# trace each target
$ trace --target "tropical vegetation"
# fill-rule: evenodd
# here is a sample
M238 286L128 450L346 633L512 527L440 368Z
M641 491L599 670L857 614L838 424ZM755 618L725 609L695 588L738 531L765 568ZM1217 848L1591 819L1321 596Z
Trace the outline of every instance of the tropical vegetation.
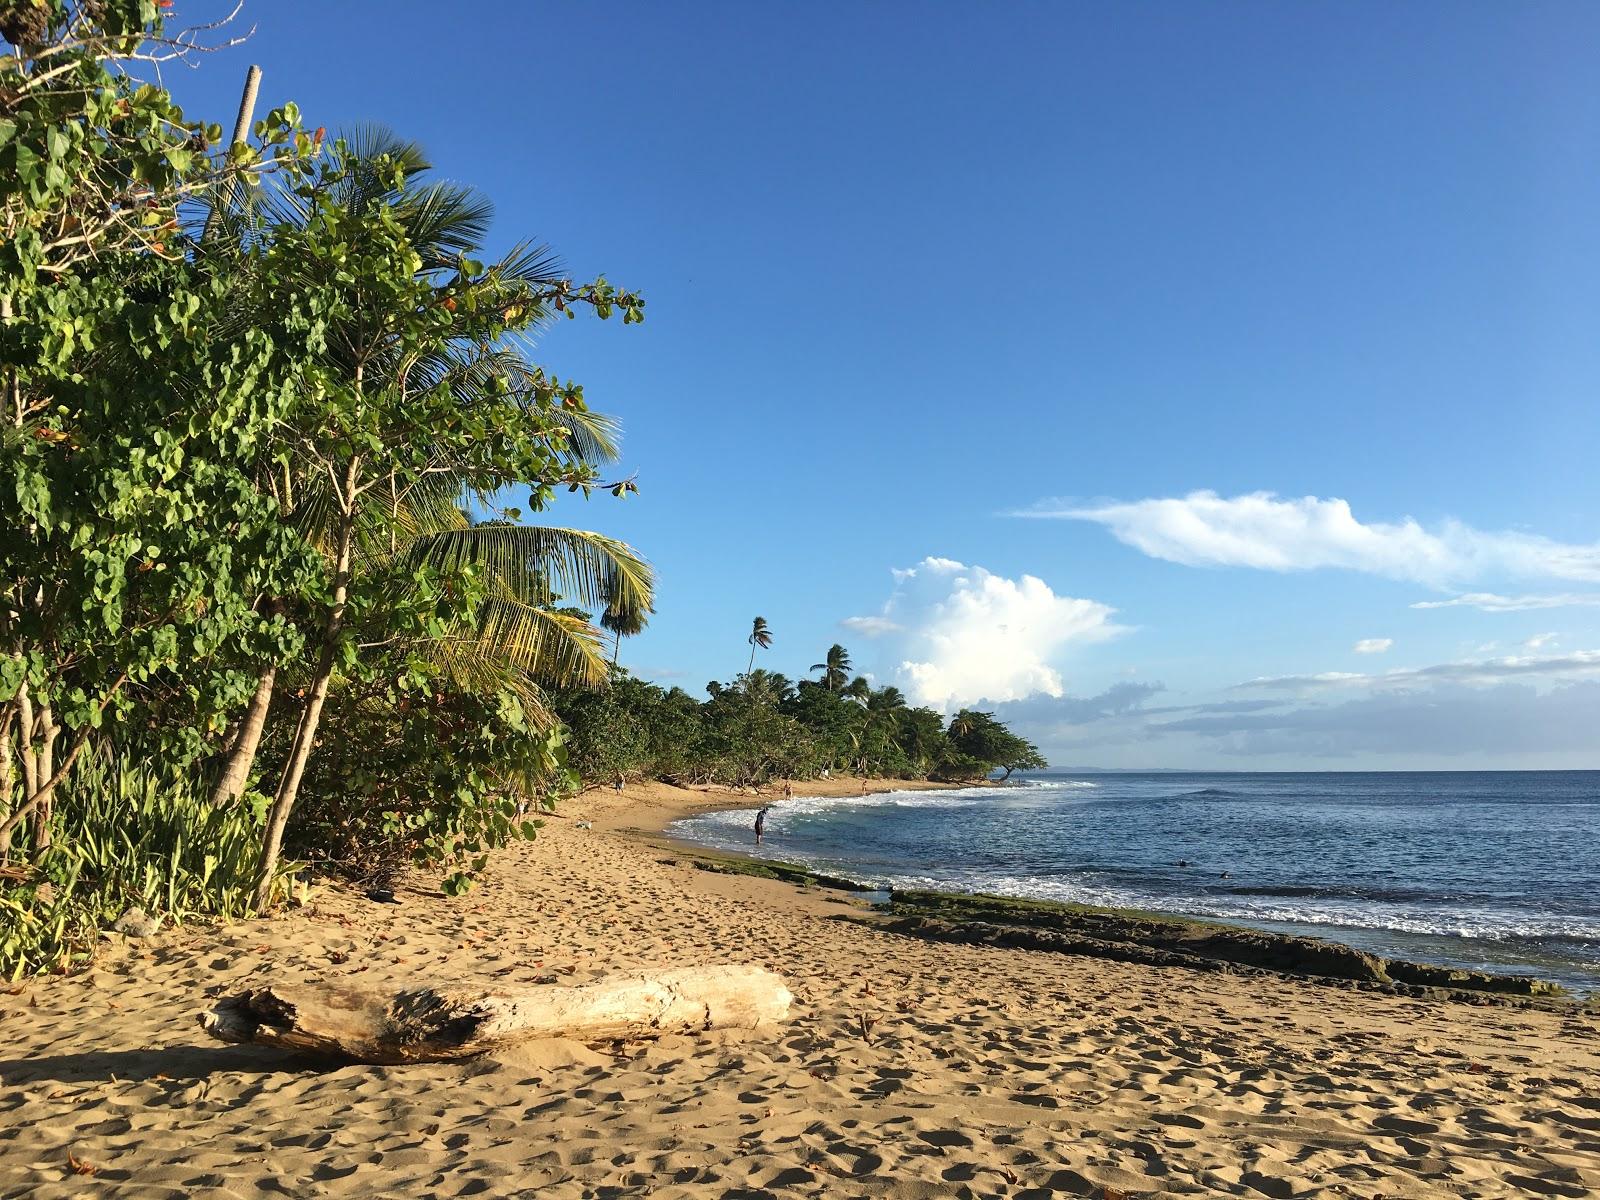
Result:
M164 89L139 77L197 50L196 33L165 29L157 0L0 0L0 32L13 48L0 62L0 528L0 973L68 966L90 952L99 925L136 905L161 914L258 912L279 901L305 862L375 880L411 864L440 869L448 890L467 887L487 848L535 832L537 813L573 781L551 696L603 685L609 669L602 632L569 605L600 609L618 635L640 628L654 601L651 570L632 548L597 533L529 522L565 493L629 495L634 483L602 477L615 455L615 425L529 358L529 334L559 315L643 318L642 300L601 280L576 283L546 248L527 242L494 259L483 252L493 208L472 190L432 179L423 150L381 130L306 131L293 104L269 113L239 142L184 116Z
M1048 766L1036 747L1012 732L991 713L966 708L947 718L932 708L912 706L895 686L874 687L864 676L849 677L850 653L837 643L812 670L824 672L821 680L796 680L756 667L727 682L710 682L703 701L677 686L667 690L617 669L605 689L569 689L552 693L552 704L567 726L570 763L585 781L596 784L651 778L686 784L757 786L779 778L804 779L839 773L883 777L971 781Z
M423 148L377 127L330 135L286 104L225 140L221 127L190 121L158 83L161 64L194 56L201 33L166 29L160 0L0 0L0 242L0 756L0 975L69 968L90 956L102 928L139 908L159 919L259 913L280 902L309 867L388 888L397 872L426 867L450 893L466 889L492 847L536 833L539 813L579 782L646 776L743 784L836 771L960 779L1043 765L1035 749L981 711L945 718L857 675L837 644L802 682L754 666L774 635L762 616L750 624L746 671L702 700L638 680L618 666L622 639L640 634L655 607L652 570L629 545L543 518L559 495L628 497L635 483L605 476L617 457L617 424L531 359L530 335L557 317L643 318L643 300L600 279L580 284L536 242L486 255L493 206L474 190L435 178Z

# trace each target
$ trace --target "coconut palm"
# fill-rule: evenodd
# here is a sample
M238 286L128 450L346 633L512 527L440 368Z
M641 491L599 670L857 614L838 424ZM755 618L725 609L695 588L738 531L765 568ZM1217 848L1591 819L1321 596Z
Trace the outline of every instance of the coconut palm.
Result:
M649 567L625 543L581 530L474 521L469 513L491 507L496 492L524 481L477 466L472 474L444 453L426 463L404 493L375 479L336 495L334 471L324 472L315 459L322 430L284 430L285 453L264 481L288 517L328 558L335 589L307 704L270 817L258 885L257 907L265 907L279 841L312 748L347 609L344 597L372 587L403 590L423 566L478 576L486 593L474 619L430 636L415 645L464 687L512 687L535 716L551 719L540 701L540 686L600 683L609 674L599 634L587 621L559 608L561 599L607 609L618 622L642 621L650 609L653 581ZM430 169L422 149L374 126L353 131L331 155L337 169L325 194L358 225L369 213L402 229L418 277L444 285L471 275L475 302L540 323L561 307L568 283L548 249L524 243L487 268L468 263L483 242L493 209L470 188L419 179ZM475 398L500 395L560 425L566 460L586 468L616 458L616 424L575 406L549 411L549 381L516 344L456 337L421 355L377 337L358 303L329 321L325 367L330 376L409 392L456 396L467 411ZM226 212L204 251L229 270L249 268L248 248L319 219L307 198L291 189L262 188ZM242 790L255 749L237 738L218 790ZM258 731L271 698L273 671L267 670L242 728ZM307 273L337 268L311 260Z
M753 621L751 631L747 641L751 647L750 659L747 668L747 673L753 669L754 658L756 650L770 648L772 641L772 633L765 618L761 616L756 616Z
M352 575L397 559L487 570L490 596L475 630L453 629L433 647L457 683L487 685L496 680L518 692L536 718L544 712L538 685L598 684L608 673L599 634L586 622L555 609L557 593L614 612L614 619L630 622L650 609L650 570L627 545L580 530L474 524L468 514L514 478L465 480L442 461L424 487L362 507L352 534ZM332 190L341 203L356 212L382 208L404 228L424 274L454 271L486 234L493 207L470 188L422 179L431 168L420 147L371 125L351 131L334 157L345 170ZM481 389L504 386L530 406L544 377L516 345L454 344L406 367L413 385L446 387L465 400ZM236 194L241 204L227 213L204 248L204 259L232 273L253 268L244 248L270 240L276 227L294 227L312 218L303 196L265 188ZM296 473L276 465L262 479L292 523L334 563L338 542L335 499L322 473ZM247 783L274 690L275 668L265 668L212 795L217 803L240 794ZM568 449L576 460L596 465L613 462L618 454L618 428L614 418L563 406L549 415L566 430ZM491 269L508 294L524 296L561 281L557 261L544 247L519 246ZM351 335L336 327L329 336L330 368L345 371ZM363 364L369 378L379 375L388 364L377 354ZM399 180L385 165L404 169Z
M608 604L600 619L601 626L614 635L614 642L612 662L613 669L618 665L621 638L636 636L646 627L651 610L639 611L631 611Z
M814 664L808 670L824 672L821 682L831 691L837 692L844 687L853 665L848 652L842 645L836 643L830 647L823 662Z

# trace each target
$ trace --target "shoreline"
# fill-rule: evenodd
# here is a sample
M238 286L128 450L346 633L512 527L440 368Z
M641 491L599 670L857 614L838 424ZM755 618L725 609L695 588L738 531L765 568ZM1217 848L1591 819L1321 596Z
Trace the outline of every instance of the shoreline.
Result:
M886 912L882 919L908 935L978 945L1009 945L1043 952L1126 958L1162 969L1269 971L1307 981L1372 988L1420 998L1471 1003L1538 1004L1557 1010L1600 1008L1600 992L1576 995L1557 983L1532 974L1458 968L1364 951L1333 932L1292 933L1241 920L1211 919L1168 910L1133 912L1111 906L939 889L923 889L914 894L949 898L953 919L928 919L925 913L892 921ZM595 828L635 838L713 870L774 879L795 887L815 886L848 894L887 891L877 885L763 855L753 841L748 849L713 847L670 836L666 829L677 820L705 813L783 805L783 798L721 787L685 788L659 781L643 781L604 794L613 801L591 819ZM1175 926L1194 932L1229 931L1235 936L1210 941L1247 943L1247 950L1225 949L1221 957L1187 955L1141 945L1148 937L1127 934L1130 917L1137 923ZM997 783L946 783L901 779L868 780L865 793L857 776L808 781L793 800L1004 785ZM1035 918L996 921L995 909L1056 913L1057 930L1038 931ZM1078 937L1083 919L1119 930L1107 939L1103 926L1090 938ZM644 824L626 822L642 806L650 814ZM963 916L962 908L988 912L986 916ZM1325 974L1329 960L1338 960L1334 975Z
M1264 974L1248 975L907 936L868 918L848 894L747 874L697 869L658 833L671 816L762 798L673 788L640 800L599 789L569 801L536 839L495 852L476 890L450 898L430 886L401 887L395 904L334 884L277 917L112 940L84 975L34 980L0 999L9 1053L0 1059L0 1106L16 1118L0 1131L0 1172L8 1196L81 1196L84 1187L221 1200L267 1192L356 1200L365 1195L653 1195L671 1200L733 1195L923 1198L1194 1194L1322 1200L1467 1194L1483 1200L1545 1194L1600 1200L1600 1013L1454 1004ZM465 1062L374 1068L296 1059L264 1047L229 1047L206 1040L193 1021L220 993L302 981L383 990L456 982L512 988L719 962L760 966L780 974L795 997L789 1017L776 1027L593 1045L557 1038Z
M648 835L676 845L690 846L665 835L666 827L680 819L705 813L783 805L781 787L765 792L714 785L685 787L654 779L625 784L622 790L594 787L559 803L557 812L562 818L575 813L581 806L586 812L575 819L593 821L595 829ZM863 779L852 776L838 776L827 779L806 780L795 785L794 800L875 795L904 790L935 791L988 785L965 782L944 782L898 778ZM866 792L859 791L865 781Z

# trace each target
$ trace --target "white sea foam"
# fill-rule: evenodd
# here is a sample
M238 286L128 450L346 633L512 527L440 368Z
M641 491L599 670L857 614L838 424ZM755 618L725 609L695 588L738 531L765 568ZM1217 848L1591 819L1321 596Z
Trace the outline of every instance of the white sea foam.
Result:
M928 880L902 886L938 887L1109 907L1152 909L1186 915L1249 922L1339 927L1412 934L1493 940L1563 938L1600 941L1600 920L1569 914L1521 914L1479 907L1399 908L1368 901L1323 901L1294 904L1196 895L1153 895L1130 889L1100 885L1089 879L968 874L962 879Z
M1404 952L1407 938L1456 939L1503 943L1503 951L1479 951L1493 961L1523 962L1535 943L1568 940L1600 945L1600 916L1559 907L1540 910L1508 896L1505 903L1482 903L1486 897L1415 895L1274 894L1212 891L1200 879L1142 878L1124 868L1056 870L1026 875L1028 847L1011 840L983 843L992 824L970 816L971 809L1016 807L1000 828L1021 829L1011 822L1035 820L1035 811L1069 811L1090 800L1096 781L1034 779L1001 786L989 784L942 790L911 789L864 796L804 797L772 808L768 821L769 840L758 853L874 886L990 893L1114 907L1149 909L1246 924L1304 927L1338 940L1342 928L1356 944L1377 945L1387 953ZM686 840L738 851L753 851L748 810L708 814L677 823L671 833ZM974 857L923 864L914 859L917 824L893 821L895 810L922 810L920 821L945 831L944 852ZM1132 802L1168 800L1166 794L1121 796L1126 788L1108 787L1105 794ZM1561 957L1587 962L1591 950L1560 950ZM799 848L820 840L813 852ZM881 836L903 828L904 836ZM977 865L986 852L991 865Z

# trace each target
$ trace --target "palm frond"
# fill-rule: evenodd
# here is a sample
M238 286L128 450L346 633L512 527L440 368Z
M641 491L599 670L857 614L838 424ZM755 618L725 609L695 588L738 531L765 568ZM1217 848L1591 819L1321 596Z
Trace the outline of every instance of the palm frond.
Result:
M517 698L530 722L541 729L553 726L558 719L549 708L545 694L531 673L507 658L492 640L475 637L432 640L423 647L427 655L442 671L455 687L463 691L484 695L502 691L511 693Z
M551 413L554 422L568 432L568 445L579 460L585 464L598 465L613 463L620 458L621 422L613 416L586 410L579 411L561 407Z
M580 617L553 609L522 603L508 597L495 597L486 604L477 634L477 645L523 672L533 682L556 687L597 686L607 679L610 665L598 630Z
M339 203L353 212L364 212L373 205L392 201L398 197L391 176L378 168L384 163L402 168L407 179L430 170L432 166L420 144L403 138L380 123L361 123L340 131L339 139L346 145L339 161L344 171L331 193Z
M486 238L493 216L493 205L484 195L469 187L447 182L437 182L406 191L396 202L395 211L413 247L423 259L424 270L453 267L462 255L470 255Z
M459 529L444 530L418 537L404 553L412 560L452 571L471 566L487 570L493 580L511 596L526 603L550 603L557 596L593 609L608 607L620 612L647 612L653 605L654 576L651 567L626 543L594 532L546 526L486 524Z
M536 289L554 286L569 279L556 252L547 245L529 242L518 244L498 262L491 267L491 272L506 281L520 283Z

